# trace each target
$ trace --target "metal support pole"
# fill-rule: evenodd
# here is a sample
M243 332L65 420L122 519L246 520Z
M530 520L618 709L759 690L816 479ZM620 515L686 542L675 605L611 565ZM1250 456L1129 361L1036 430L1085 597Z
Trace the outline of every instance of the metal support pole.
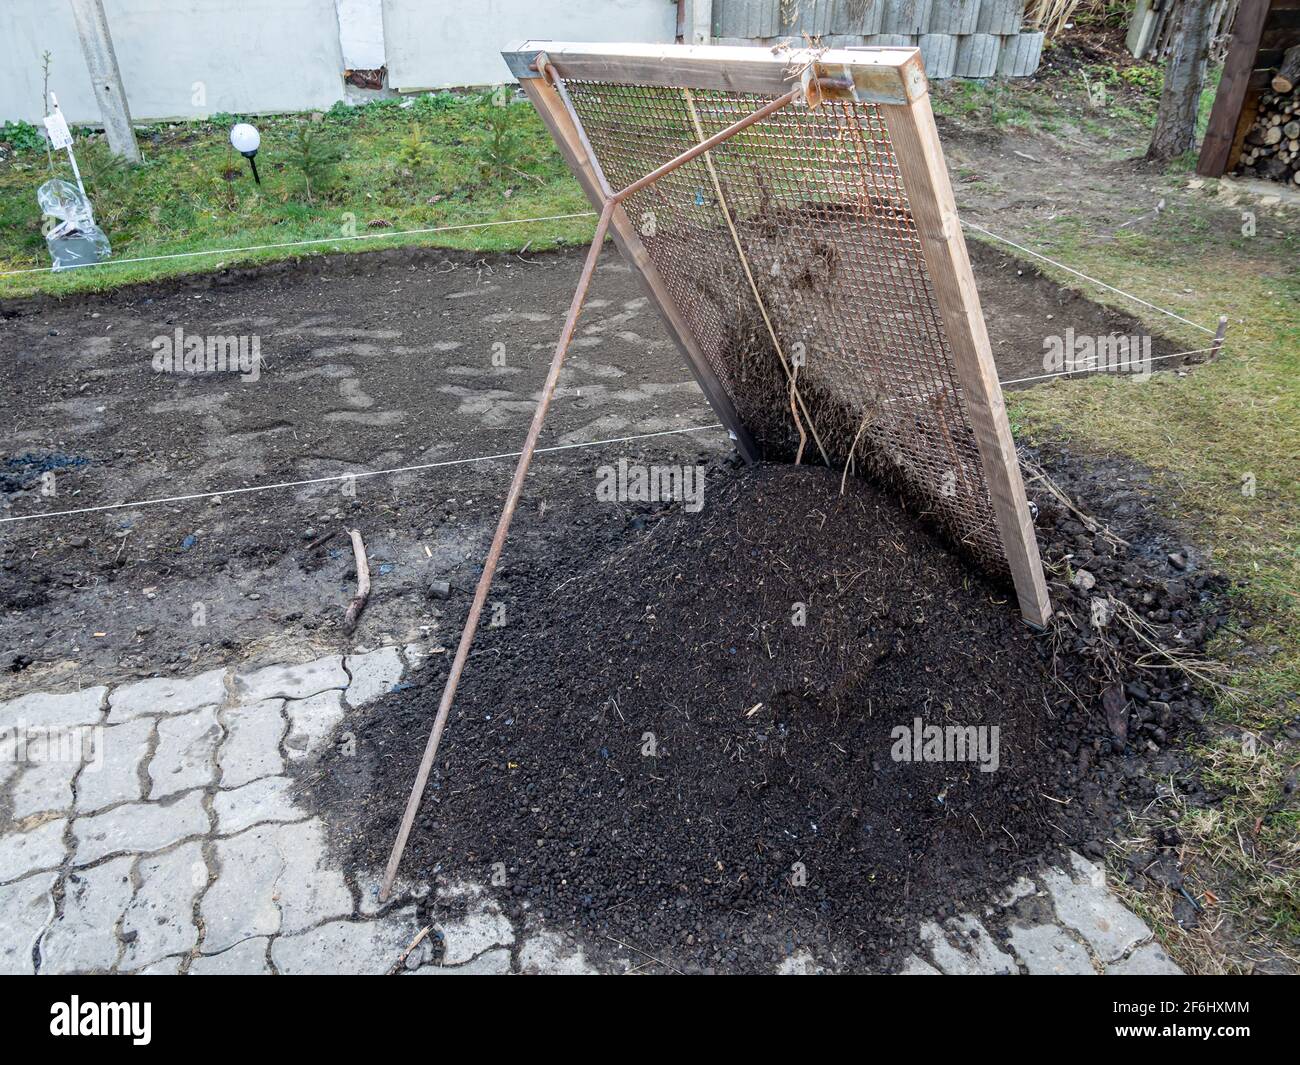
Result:
M614 211L624 199L791 103L803 90L795 88L605 199L592 243L560 337L477 587L418 771L387 866L378 899L382 902L388 899L426 787L454 698L477 628L513 516L522 493L524 479L531 462L544 419L550 405Z
M379 899L384 902L388 897L424 791L466 660L468 656L513 516L522 493L524 480L572 338L608 228L616 201L611 200L602 212L530 427L476 590L419 769L387 867Z

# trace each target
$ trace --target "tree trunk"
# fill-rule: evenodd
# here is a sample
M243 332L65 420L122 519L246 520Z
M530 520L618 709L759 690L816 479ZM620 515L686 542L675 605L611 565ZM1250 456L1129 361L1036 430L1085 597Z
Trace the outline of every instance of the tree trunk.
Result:
M1174 49L1166 67L1164 85L1154 133L1147 155L1148 160L1167 162L1195 147L1198 106L1204 82L1210 35L1210 11L1214 0L1180 0L1179 20Z

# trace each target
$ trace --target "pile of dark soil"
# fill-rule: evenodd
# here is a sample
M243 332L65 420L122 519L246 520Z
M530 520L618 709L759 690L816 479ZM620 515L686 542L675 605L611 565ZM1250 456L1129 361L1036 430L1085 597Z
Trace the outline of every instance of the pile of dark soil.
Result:
M1096 584L1086 592L1057 580L1052 589L1061 618L1047 634L1034 634L1020 620L1009 592L977 577L893 499L865 484L812 467L710 468L703 512L672 508L632 515L622 538L578 525L564 556L508 564L493 595L506 605L506 626L481 630L403 865L403 877L487 880L502 862L508 883L491 888L510 911L540 913L551 926L574 927L597 954L619 939L685 970L767 970L799 946L853 969L878 969L907 949L921 920L960 912L1064 844L1098 856L1110 825L1154 794L1154 779L1177 768L1165 746L1197 715L1199 704L1179 674L1130 668L1129 630L1117 618L1098 630L1089 621L1092 598L1132 597L1161 639L1158 612L1199 620L1187 651L1203 641L1210 582L1183 577L1160 584L1170 564L1156 545L1143 554L1090 531L1044 493L1039 528L1055 558L1086 553ZM444 682L448 655L435 656L415 687L386 697L346 725L357 741L307 773L314 800L332 810L336 839L360 868L383 866ZM911 728L927 725L998 728L998 768L985 772L977 761L899 761L898 728Z

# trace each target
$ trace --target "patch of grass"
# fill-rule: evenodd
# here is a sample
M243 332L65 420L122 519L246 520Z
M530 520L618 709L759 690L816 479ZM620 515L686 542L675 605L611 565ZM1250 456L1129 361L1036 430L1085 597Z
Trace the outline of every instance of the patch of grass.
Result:
M37 127L24 121L6 121L0 128L0 142L4 142L17 152L32 152L44 150L45 140Z
M1049 94L1037 92L1032 88L1005 81L990 81L956 79L932 84L932 104L936 114L960 120L964 124L999 130L1028 130L1039 128L1044 118L1054 115L1057 110Z
M496 250L538 249L590 240L594 218L400 237L385 232L588 212L588 205L531 106L501 91L494 94L426 94L411 101L381 100L362 107L337 106L322 114L254 118L263 138L257 161L263 184L255 185L246 161L228 145L228 130L241 116L222 114L200 123L162 125L140 135L144 164L130 169L117 164L100 135L79 136L76 151L98 219L113 244L115 260L312 240L319 244L143 263L122 263L52 275L34 191L51 176L72 177L65 155L56 156L54 176L41 146L26 148L0 163L0 271L34 269L39 272L0 277L0 295L89 291L237 263L404 244ZM410 145L413 123L418 125L422 147ZM365 240L341 239L354 232Z
M1134 130L1149 128L1155 114L1163 78L1161 68L1150 63L1130 66L1089 65L1066 77L1049 82L987 81L956 79L931 84L932 103L935 113L974 130L1046 133L1071 138L1083 133L1090 139L1101 143L1130 137Z
M1232 667L1232 691L1217 698L1209 737L1194 750L1211 801L1198 804L1172 786L1163 805L1136 827L1138 846L1160 825L1178 825L1190 892L1206 907L1199 930L1182 930L1163 900L1146 897L1141 906L1172 937L1165 940L1189 969L1209 971L1300 961L1300 817L1295 792L1300 760L1293 737L1300 720L1300 410L1300 269L1300 240L1292 227L1276 224L1270 241L1243 241L1237 229L1194 205L1165 212L1147 232L1123 231L1111 239L1098 239L1082 219L1058 218L1050 230L1053 257L1212 328L1218 311L1231 317L1225 352L1216 360L1183 376L1162 373L1145 382L1107 377L1052 385L1015 396L1014 421L1028 438L1066 441L1077 449L1126 453L1155 471L1168 511L1200 546L1212 549L1212 565L1237 581L1233 591L1249 629L1228 626L1211 652ZM1195 349L1208 346L1207 335L1146 311L1147 324ZM1132 313L1143 310L1117 297L1087 292ZM1235 938L1240 949L1226 949L1214 931Z

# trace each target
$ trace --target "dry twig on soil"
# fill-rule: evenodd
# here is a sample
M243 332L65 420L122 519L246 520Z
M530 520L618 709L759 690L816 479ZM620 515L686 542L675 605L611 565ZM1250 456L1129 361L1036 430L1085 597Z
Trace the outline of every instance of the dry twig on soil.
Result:
M355 630L359 618L367 603L370 592L370 575L364 542L358 529L352 529L349 534L352 542L356 564L358 587L357 595L350 602L345 612L343 626L345 633L350 634Z

